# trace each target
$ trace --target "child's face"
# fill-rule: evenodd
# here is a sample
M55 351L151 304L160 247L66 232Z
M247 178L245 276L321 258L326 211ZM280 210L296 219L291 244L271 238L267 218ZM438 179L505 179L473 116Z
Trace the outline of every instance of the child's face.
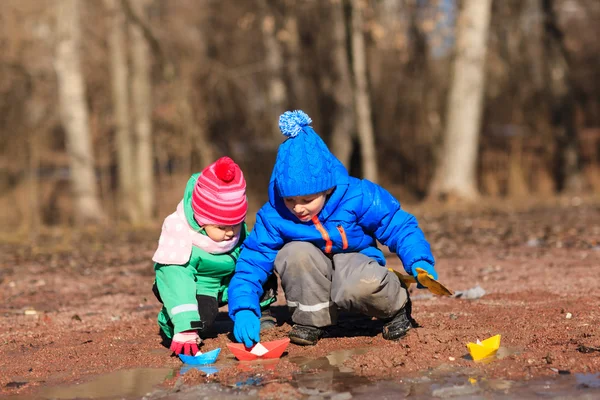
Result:
M310 195L302 196L288 197L284 198L284 202L287 208L302 222L308 222L322 210L326 201L327 197L332 191L332 189L328 190L328 191Z
M240 233L242 224L241 223L236 225L231 226L223 225L204 225L203 227L208 237L215 242L220 242L232 240L235 237Z

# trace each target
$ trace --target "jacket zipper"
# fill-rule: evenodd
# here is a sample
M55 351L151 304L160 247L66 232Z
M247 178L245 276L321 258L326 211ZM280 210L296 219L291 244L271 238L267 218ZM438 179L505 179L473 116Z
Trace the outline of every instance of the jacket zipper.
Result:
M346 235L344 228L340 225L336 227L340 233L342 239L343 249L344 250L346 250L348 247L348 243Z
M322 238L326 241L325 252L327 254L331 253L332 247L332 242L328 233L319 220L317 216L312 217L312 221L316 228L321 234Z

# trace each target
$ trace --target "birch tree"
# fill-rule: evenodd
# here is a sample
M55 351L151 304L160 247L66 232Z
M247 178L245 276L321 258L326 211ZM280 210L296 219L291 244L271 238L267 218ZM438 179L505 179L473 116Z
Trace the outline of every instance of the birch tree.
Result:
M474 200L478 195L476 169L484 90L485 86L484 77L486 51L492 0L464 0L457 25L456 44L456 52L452 68L452 76L447 104L446 121L441 159L437 166L429 194L435 198L450 196L466 200Z
M80 56L81 35L79 15L79 7L82 3L77 0L58 0L56 4L57 8L57 17L56 21L57 39L54 62L54 67L57 75L58 95L61 121L66 134L66 145L69 158L75 217L77 223L82 224L86 222L97 222L105 217L100 203L96 184L94 156L92 150L89 127L88 113L85 97L85 85L81 69Z
M363 177L377 183L378 177L377 158L375 148L375 141L373 129L371 113L370 96L368 87L366 53L363 26L364 24L363 11L366 6L365 2L357 0L351 1L352 11L352 28L351 32L352 50L352 59L354 86L354 104L357 121L357 127L358 135L361 151L361 160Z
M138 222L138 209L136 205L135 180L136 179L133 146L133 136L131 130L129 106L129 71L127 53L126 30L126 21L120 0L103 0L110 16L108 41L109 47L112 94L112 102L116 128L116 145L118 176L119 204L119 210L131 222Z
M141 221L146 221L152 218L154 207L154 175L153 162L154 158L151 117L152 107L151 62L149 45L144 35L142 25L132 22L129 27L131 41L132 69L131 90L136 150L135 154L136 168L136 190ZM132 10L141 21L145 22L149 0L130 0Z

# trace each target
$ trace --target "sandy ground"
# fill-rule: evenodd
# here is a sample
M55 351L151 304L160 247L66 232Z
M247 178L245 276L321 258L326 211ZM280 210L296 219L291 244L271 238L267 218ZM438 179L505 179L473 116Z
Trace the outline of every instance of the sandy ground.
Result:
M297 358L317 359L335 350L366 348L366 352L354 355L343 363L359 376L374 380L414 374L446 365L469 367L490 378L527 379L556 374L558 370L587 373L600 371L600 208L597 202L579 202L541 206L521 211L505 209L452 212L415 212L435 252L440 280L455 291L481 286L487 293L478 300L434 297L422 290L413 291L413 316L421 326L399 342L388 342L381 338L381 323L354 316L345 319L314 347L289 346L288 351L274 369L265 364L242 368L235 361L208 378L198 370L185 376L185 385L213 382L229 385L257 374L283 384L292 379L299 366L289 361ZM4 237L0 246L0 394L31 394L44 387L85 381L99 374L131 368L154 367L180 368L181 362L162 346L155 319L160 306L152 294L153 271L150 260L159 232L158 226L142 230L44 231L33 242ZM501 333L505 357L490 363L474 363L466 358L466 342L485 338ZM231 357L226 345L230 340L227 331L228 323L224 322L216 336L205 341L204 350L222 347L222 358ZM285 337L290 328L285 307L276 308L280 326L262 336L263 341ZM169 391L177 381L174 377L161 385ZM390 256L390 266L401 270L400 261Z

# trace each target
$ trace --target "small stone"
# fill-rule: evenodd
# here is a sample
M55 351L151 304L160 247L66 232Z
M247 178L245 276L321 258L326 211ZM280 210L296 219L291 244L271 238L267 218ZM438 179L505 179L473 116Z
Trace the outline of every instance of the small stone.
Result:
M572 318L572 314L570 313L566 313L566 319L571 319Z
M333 395L331 398L331 400L348 400L352 398L353 397L351 393L349 392L344 392Z
M455 361L455 357L450 356L448 359L451 361Z
M499 379L497 380L492 380L488 381L488 387L493 390L498 391L508 391L513 385L514 384L510 381Z
M442 398L446 398L462 396L464 397L468 395L472 395L479 392L480 390L479 386L465 385L456 385L458 386L445 387L433 390L432 392L432 396Z
M313 396L319 395L320 391L318 389L314 388L303 387L299 387L298 390L301 394L310 395L315 395Z
M10 381L12 382L8 382L5 386L7 388L19 388L28 384L28 382L20 381Z

